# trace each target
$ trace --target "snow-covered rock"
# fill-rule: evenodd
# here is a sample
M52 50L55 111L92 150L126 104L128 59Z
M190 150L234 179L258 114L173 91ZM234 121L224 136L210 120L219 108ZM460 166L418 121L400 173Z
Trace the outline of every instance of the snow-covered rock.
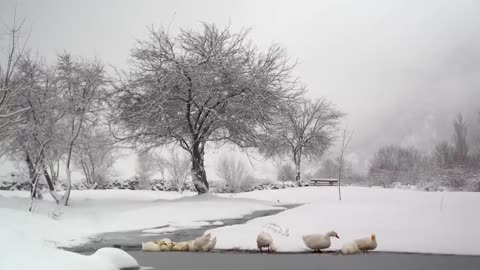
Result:
M98 250L93 254L89 255L90 259L108 263L115 269L121 270L122 269L139 269L140 267L137 261L130 255L126 252L120 249L114 248L102 248Z

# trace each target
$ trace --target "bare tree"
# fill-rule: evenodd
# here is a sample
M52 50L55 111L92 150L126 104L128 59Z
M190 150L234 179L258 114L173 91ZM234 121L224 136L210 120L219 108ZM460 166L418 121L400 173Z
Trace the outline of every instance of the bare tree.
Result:
M454 136L453 134L454 146L454 161L458 164L465 165L468 159L468 155L467 132L467 128L466 124L463 119L463 114L458 114L453 124Z
M434 157L438 167L443 168L449 168L453 166L454 160L454 148L447 142L441 142L435 146L434 155Z
M89 123L95 122L96 118L101 106L100 101L106 81L105 73L103 65L98 61L89 61L81 59L77 60L73 59L67 52L59 56L58 62L56 68L56 84L62 94L65 111L63 133L66 138L65 150L66 156L65 169L66 167L66 182L67 188L64 195L60 198L63 205L68 205L71 189L71 166L74 150L77 140L82 132ZM58 202L59 197L55 198Z
M152 176L154 173L156 167L155 160L153 156L150 152L146 151L140 151L137 153L136 174L138 178L140 187L143 189L145 189L150 186Z
M168 179L171 184L175 187L178 192L182 191L184 187L188 177L191 163L188 157L176 152L174 147L172 147L169 152L169 155L165 158L158 154L155 155L155 159L159 168L162 170L166 170L168 174Z
M10 141L10 154L15 155L23 155L29 169L32 186L32 197L34 197L38 180L41 175L45 176L51 194L59 204L67 205L71 189L70 172L70 165L76 141L81 132L90 121L95 117L96 105L100 91L104 84L103 69L99 62L73 61L67 53L60 56L56 66L48 67L40 61L35 61L27 57L20 62L19 68L21 72L22 88L21 94L15 99L15 108L21 108L27 105L31 108L24 112L21 121L9 129L13 135ZM49 171L49 161L55 161L50 164L55 164L60 159L65 159L67 183L67 190L62 196L55 191L54 181L58 174L58 168L52 180L50 174L55 166L51 166Z
M75 159L82 169L85 177L86 183L88 188L93 188L100 183L105 182L115 162L119 156L117 149L114 144L113 138L105 131L100 128L90 128L88 132L84 132L79 139L75 152Z
M21 86L23 82L18 71L18 67L25 53L28 36L23 36L22 29L26 20L17 23L16 14L14 14L13 23L11 26L5 26L8 33L8 40L5 57L5 61L0 57L0 135L6 136L4 128L19 121L21 116L21 113L29 109L29 106L21 107L12 106L12 102L23 88Z
M13 125L8 126L8 131L12 136L8 136L8 142L5 144L8 148L8 155L15 157L21 157L27 164L29 172L31 187L31 196L32 200L37 197L36 190L40 176L46 172L46 156L51 153L50 149L62 145L62 137L57 134L59 124L63 116L61 101L58 97L59 93L52 83L52 73L44 64L39 61L34 60L27 56L19 62L18 67L22 82L19 93L14 100L13 109L29 107L30 109L24 112L20 121ZM49 182L49 188L53 190L53 184Z
M402 147L395 145L391 145L380 148L370 162L371 164L369 172L370 177L376 182L386 187L394 182L412 183L416 181L420 175L420 173L426 166L426 160L423 154L417 149L413 147Z
M281 164L279 170L277 174L277 179L283 183L284 186L286 181L291 181L295 179L295 169L290 164L286 163L285 164Z
M176 142L190 154L192 180L198 193L208 192L209 187L204 166L205 145L209 142L231 142L242 147L256 146L257 136L263 125L271 120L272 114L277 105L291 96L294 82L289 74L293 66L288 64L285 51L275 44L263 54L247 40L248 31L243 30L238 33L231 33L229 27L222 29L212 24L204 23L199 31L181 29L178 35L172 36L167 31L151 29L149 39L138 41L136 46L132 51L134 66L125 83L121 83L115 94L117 98L113 127L122 127L125 132L124 139L152 147Z
M344 153L349 144L351 140L353 135L353 131L349 132L346 128L343 132L342 137L342 142L340 150L338 172L338 184L339 200L341 200L341 182L343 173L344 165Z
M271 126L271 130L261 149L263 153L270 157L274 156L291 155L294 163L296 172L296 181L300 181L301 177L301 162L303 157L309 158L312 157L320 158L323 154L332 144L339 123L344 114L337 110L334 105L324 99L316 100L303 99L298 102L290 102L285 107L281 107L278 113L278 119L276 123Z
M216 164L216 168L217 174L220 178L224 180L227 186L227 191L234 193L241 191L241 189L248 175L248 170L246 164L241 160L233 156L223 154L219 159Z

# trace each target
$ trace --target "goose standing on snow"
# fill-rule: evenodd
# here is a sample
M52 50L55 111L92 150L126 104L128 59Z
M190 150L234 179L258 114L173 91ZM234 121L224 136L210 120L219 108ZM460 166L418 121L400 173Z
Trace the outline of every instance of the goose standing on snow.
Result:
M267 232L263 231L259 233L257 237L257 246L262 254L263 250L263 248L268 248L268 252L273 251L275 251L275 248L273 243L273 239L271 235Z
M366 238L355 240L355 242L359 249L360 250L364 252L368 252L370 250L374 250L377 246L376 235L374 234L372 234L370 238Z
M215 237L211 239L207 244L202 247L202 251L207 251L207 252L212 250L215 247L216 243L216 237Z
M311 249L315 251L321 252L322 249L326 249L330 247L331 243L330 237L334 237L339 238L336 232L332 231L331 231L324 235L322 234L315 234L305 235L303 236L303 240L306 246Z

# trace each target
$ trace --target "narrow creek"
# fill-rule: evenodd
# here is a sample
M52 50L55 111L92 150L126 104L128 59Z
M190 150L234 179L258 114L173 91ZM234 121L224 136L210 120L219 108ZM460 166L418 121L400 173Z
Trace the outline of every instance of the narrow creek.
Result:
M69 247L62 247L62 249L79 253L90 254L103 247L114 247L122 249L126 251L139 251L141 248L141 243L154 239L167 238L172 239L178 242L190 240L202 235L204 231L220 227L246 223L251 220L256 218L274 215L286 210L300 206L300 204L289 204L287 205L280 205L286 209L265 210L253 212L240 218L219 220L224 224L219 225L211 224L217 220L208 221L210 224L202 227L186 228L179 229L172 232L158 233L153 234L144 232L145 230L152 229L168 229L170 226L165 226L153 228L147 228L140 230L129 231L111 232L96 235L91 237L89 242L81 245Z

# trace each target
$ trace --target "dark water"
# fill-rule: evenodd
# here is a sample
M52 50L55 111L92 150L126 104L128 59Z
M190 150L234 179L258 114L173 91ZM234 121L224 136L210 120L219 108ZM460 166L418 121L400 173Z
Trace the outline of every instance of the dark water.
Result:
M326 254L274 254L228 253L205 253L173 252L166 253L158 252L152 253L137 251L128 252L144 267L149 267L156 270L187 270L191 269L200 270L314 270L328 269L337 270L370 270L374 269L389 270L411 270L424 269L447 270L480 270L480 256L425 255L421 254L388 253L376 252L371 252L367 254L348 255Z
M162 238L168 238L177 242L190 240L202 235L207 230L229 225L242 224L252 219L276 214L285 210L286 209L281 209L277 210L272 210L256 211L241 218L221 220L224 225L210 225L199 228L191 228L181 229L173 232L157 234L147 234L143 232L145 229L133 231L113 232L100 234L90 238L91 242L78 246L70 247L66 247L62 249L82 253L92 253L96 250L103 247L116 247L128 251L137 251L141 250L141 243ZM283 208L290 209L299 206L298 204L282 205ZM151 229L166 228L169 226L162 226L164 227L151 228Z

